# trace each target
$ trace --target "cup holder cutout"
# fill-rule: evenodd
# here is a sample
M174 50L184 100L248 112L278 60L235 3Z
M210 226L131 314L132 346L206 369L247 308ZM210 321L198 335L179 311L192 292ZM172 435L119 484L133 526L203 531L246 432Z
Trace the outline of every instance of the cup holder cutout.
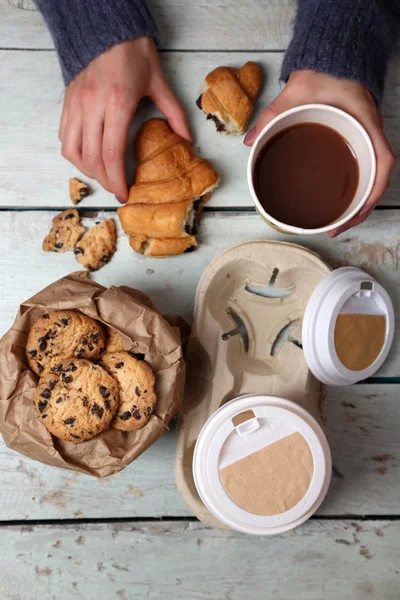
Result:
M290 322L283 327L278 334L275 339L272 345L271 350L271 356L274 357L277 355L284 343L288 342L293 344L302 350L303 348L301 341L297 339L298 335L296 335L295 330L301 326L301 319L297 319Z
M245 324L242 318L234 311L230 308L226 308L226 313L232 318L236 325L236 327L232 330L223 334L221 340L226 341L237 335L241 336L243 346L246 354L249 349L249 337L247 329Z
M267 286L257 286L249 284L246 284L245 289L249 293L266 298L284 298L290 296L293 292L293 290L283 288L279 288L275 287L276 279L279 273L279 269L274 267L271 277Z

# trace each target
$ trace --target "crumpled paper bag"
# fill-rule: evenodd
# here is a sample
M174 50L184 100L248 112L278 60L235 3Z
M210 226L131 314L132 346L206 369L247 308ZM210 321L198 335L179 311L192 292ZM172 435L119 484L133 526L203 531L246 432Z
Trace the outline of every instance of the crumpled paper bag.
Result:
M178 412L183 396L185 369L179 329L171 325L157 311L149 298L141 292L124 287L111 287L107 289L93 281L71 276L67 276L49 286L30 299L21 304L13 326L0 341L0 431L7 446L29 457L49 465L67 468L99 477L104 477L119 472L155 442L167 428L169 420ZM157 399L156 410L145 427L139 431L125 432L110 428L94 438L78 445L55 438L45 428L33 403L33 395L39 378L29 369L25 354L25 348L28 332L32 324L44 313L59 309L75 309L115 329L121 334L125 350L146 355L145 359L155 373Z

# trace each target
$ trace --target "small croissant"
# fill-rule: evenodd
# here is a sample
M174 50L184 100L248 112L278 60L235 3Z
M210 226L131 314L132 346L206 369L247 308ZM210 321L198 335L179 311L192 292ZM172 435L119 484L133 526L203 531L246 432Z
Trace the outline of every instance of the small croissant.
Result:
M201 211L219 182L219 176L207 160L197 157L193 150L192 145L171 131L166 121L159 119L151 119L142 125L137 135L135 149L138 162L135 178L135 184L131 187L127 204L118 210L123 229L130 237L130 245L136 251L146 256L163 257L180 254L193 250L198 245L195 238L198 228Z
M222 66L215 69L208 74L202 87L197 103L198 107L206 113L208 119L212 119L215 123L217 131L230 135L241 135L246 131L251 114L262 84L262 73L258 64L250 61L237 70L231 67Z

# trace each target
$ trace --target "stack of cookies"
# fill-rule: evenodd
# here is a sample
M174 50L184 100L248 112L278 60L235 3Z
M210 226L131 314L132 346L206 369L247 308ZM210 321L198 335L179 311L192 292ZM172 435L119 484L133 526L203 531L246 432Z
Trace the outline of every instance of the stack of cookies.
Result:
M196 237L201 211L219 182L219 176L207 160L197 157L194 152L192 145L171 131L166 121L159 119L152 119L142 125L136 137L136 154L138 162L134 184L131 188L127 204L118 210L123 229L130 237L130 245L137 252L150 257L163 257L177 255L193 250L197 246Z
M122 339L117 331L105 327L100 323L78 311L70 310L58 310L43 315L30 329L27 340L26 355L30 367L40 378L34 396L34 402L43 423L50 433L60 439L78 444L92 438L109 427L125 431L138 430L147 424L155 408L157 400L155 392L155 377L149 365L123 349Z

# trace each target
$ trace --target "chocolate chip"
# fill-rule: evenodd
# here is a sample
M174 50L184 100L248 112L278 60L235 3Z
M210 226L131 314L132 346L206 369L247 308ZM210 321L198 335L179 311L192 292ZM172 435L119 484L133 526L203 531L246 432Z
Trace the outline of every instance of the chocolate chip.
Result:
M39 346L39 350L42 351L46 350L47 346L47 342L43 340L40 344Z
M68 213L64 218L64 220L66 220L70 219L74 217L74 213Z
M105 400L104 403L105 408L109 411L111 411L111 406L109 401L107 400Z
M70 365L70 370L74 372L75 371L76 371L78 367L76 365L74 362L71 362Z
M84 254L84 253L83 249L79 247L75 247L73 252L74 252L75 255Z
M63 318L59 320L61 321L61 323L65 326L69 325L70 320L67 318Z
M146 409L147 415L151 415L152 411L152 407L150 406L149 405Z
M37 369L39 372L40 374L44 369L41 363L36 363Z
M139 398L141 395L140 390L138 386L136 386L135 389L135 393Z
M62 364L58 364L51 367L51 372L54 373L61 373L62 369Z
M77 435L71 434L71 437L78 440L82 438L81 437Z
M115 368L118 369L119 369L124 366L124 362L119 362L115 364Z
M83 345L87 345L88 343L88 339L89 338L86 337L82 338L81 343Z
M40 413L44 413L43 412L49 403L46 401L39 401L38 404L38 409Z
M65 375L63 372L62 379L63 383L67 384L72 382L73 381L73 377L70 375Z
M202 111L202 95L201 95L197 98L196 103L196 104Z
M55 244L55 248L59 249L63 247L63 243L61 242Z
M131 418L131 412L127 411L123 413L118 417L122 420L125 421Z
M77 355L76 353L77 358L81 358L85 356L85 351L84 349L80 349L77 353Z
M47 418L48 414L45 414L44 416L43 414L41 418L43 419Z
M37 355L37 351L36 350L33 350L29 351L29 353L31 357L35 357Z
M94 346L90 345L89 344L88 348L91 353L94 349Z
M57 322L56 321L55 326L60 327L61 327L61 323Z
M87 397L85 397L82 402L82 403L84 407L88 407L89 405L89 401Z
M141 415L139 410L138 409L133 412L133 416L136 420L140 420L141 419Z
M100 386L99 390L102 397L104 398L108 398L110 394L110 393L107 388L108 387L102 386Z
M89 431L89 433L88 431L89 435L93 435L93 431Z
M91 412L93 413L91 414L95 414L100 420L102 418L104 411L105 410L96 403L94 403Z
M73 425L75 423L76 419L75 417L70 417L68 418L63 420L63 423L66 425Z
M195 250L195 246L189 246L185 251L185 253L189 253L194 251Z
M88 268L89 272L93 272L97 270L98 269L90 265L88 265Z
M42 397L48 400L51 396L51 393L49 389L45 388L46 389L43 389L40 395Z
M51 316L47 313L46 313L42 315L42 318L45 319L49 319L50 317Z
M100 262L106 263L109 262L110 258L110 256L106 255L104 255L100 260Z
M49 382L49 387L51 391L55 388L57 382L54 380Z
M58 404L62 402L62 400L63 402L65 398L66 397L62 396L60 397L56 400L56 404Z
M91 337L93 343L96 344L98 343L100 335L100 333L95 333L97 334L93 334Z
M146 389L142 392L145 394L149 391Z

